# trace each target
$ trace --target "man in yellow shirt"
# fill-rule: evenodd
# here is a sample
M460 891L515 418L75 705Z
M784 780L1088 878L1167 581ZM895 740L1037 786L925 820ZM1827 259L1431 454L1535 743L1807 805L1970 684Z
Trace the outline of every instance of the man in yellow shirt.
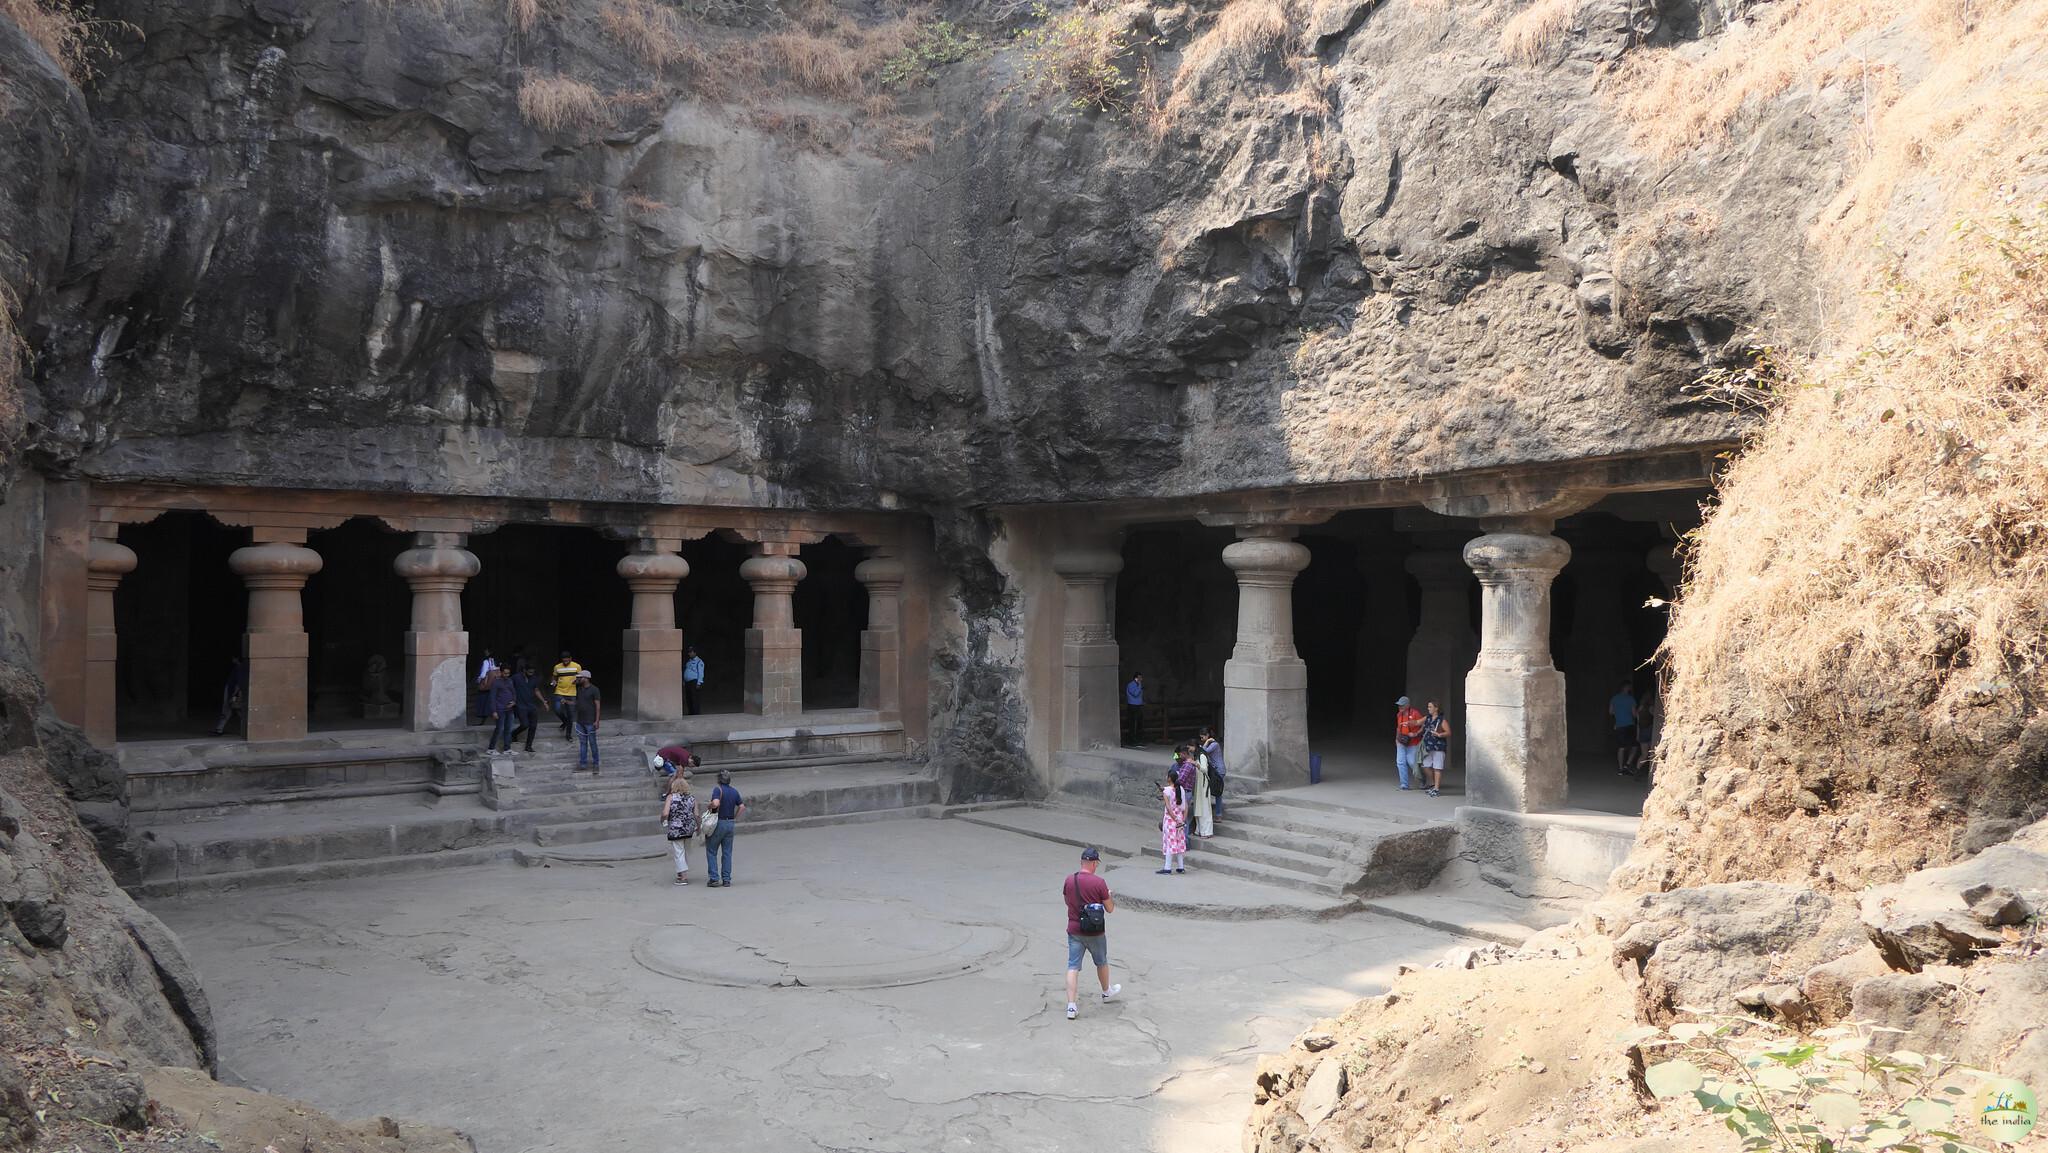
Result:
M551 672L554 692L554 710L562 725L562 733L565 741L572 740L572 725L578 688L578 674L584 670L572 657L568 650L564 650Z

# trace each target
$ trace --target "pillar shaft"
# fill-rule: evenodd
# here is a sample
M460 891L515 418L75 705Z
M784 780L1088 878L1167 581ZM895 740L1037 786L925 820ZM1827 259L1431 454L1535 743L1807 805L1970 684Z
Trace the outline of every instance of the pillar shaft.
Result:
M1287 526L1260 526L1223 550L1223 560L1236 574L1239 590L1237 639L1224 671L1224 726L1225 760L1232 774L1264 779L1272 788L1306 784L1308 761L1306 667L1294 648L1292 614L1292 587L1295 576L1309 564L1309 549L1290 539L1295 529Z
M137 555L130 549L110 539L92 539L87 550L87 586L85 700L85 717L83 726L90 742L107 749L115 745L117 717L116 709L118 642L115 619L115 594L123 575L137 568Z
M1115 638L1108 600L1113 581L1124 565L1121 555L1109 546L1078 548L1055 553L1053 567L1063 580L1062 697L1060 748L1078 751L1120 745L1119 646Z
M412 547L395 558L394 569L412 587L411 628L404 636L404 696L401 704L404 727L419 731L459 726L466 718L471 687L467 663L469 637L462 618L461 593L468 580L480 572L480 560L463 547L467 540L462 534L416 533Z
M746 630L743 711L758 715L782 715L802 712L802 634L794 625L793 592L807 570L796 556L798 545L769 542L754 545L755 554L741 565L741 574L754 591L754 626Z
M1565 682L1551 658L1549 629L1552 580L1570 557L1570 548L1556 537L1526 532L1493 532L1475 539L1464 550L1464 559L1477 575L1482 587L1482 632L1479 658L1466 679L1467 791L1476 805L1520 811L1561 808L1567 796Z
M1412 697L1418 709L1429 699L1438 700L1455 733L1462 738L1466 721L1465 680L1477 657L1479 642L1470 625L1469 595L1474 575L1457 550L1431 550L1412 553L1406 563L1407 571L1415 577L1421 591L1417 627L1408 647L1404 693ZM1466 740L1453 739L1447 758L1454 766L1462 764ZM1392 699L1375 703L1381 713L1392 713Z
M621 701L624 714L645 720L672 720L684 714L682 675L683 634L675 625L674 598L679 583L689 572L688 562L674 552L672 542L643 540L617 564L617 571L632 591L631 624L622 634L623 678Z
M245 696L244 735L250 741L300 739L306 734L308 639L303 627L301 592L308 578L323 567L319 554L297 542L268 540L239 549L229 556L229 568L242 577L249 596L244 648L248 685Z
M856 565L854 576L868 589L868 622L860 637L861 655L858 704L863 709L877 710L886 717L901 715L900 663L901 641L901 590L907 573L903 564L895 557L877 554Z

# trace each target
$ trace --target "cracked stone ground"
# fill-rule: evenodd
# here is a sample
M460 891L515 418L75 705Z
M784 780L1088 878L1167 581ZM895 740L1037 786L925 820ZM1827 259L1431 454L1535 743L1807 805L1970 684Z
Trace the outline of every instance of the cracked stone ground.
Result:
M1069 847L948 821L907 821L739 836L734 889L703 888L701 849L693 851L692 886L672 888L665 858L606 867L494 865L155 902L195 955L220 1019L224 1075L349 1116L394 1115L462 1128L488 1153L688 1145L784 1151L1072 1150L1236 1151L1258 1054L1283 1047L1306 1024L1386 987L1399 963L1432 961L1455 941L1444 934L1367 914L1328 922L1203 920L1127 910L1111 917L1111 959L1124 996L1107 1006L1087 994L1078 1021L1063 1019L1064 916L1058 892L1078 853ZM696 926L720 971L758 955L764 982L809 963L886 965L929 958L969 922L1007 925L1015 943L970 974L890 988L728 987L661 975L633 959L635 941ZM1205 880L1193 871L1182 880L1198 896Z

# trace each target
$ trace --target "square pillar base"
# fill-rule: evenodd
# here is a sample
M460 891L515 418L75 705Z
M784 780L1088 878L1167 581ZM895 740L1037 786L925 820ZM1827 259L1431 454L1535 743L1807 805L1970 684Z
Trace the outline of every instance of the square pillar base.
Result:
M670 720L684 715L682 683L683 633L678 629L629 629L622 632L623 680L621 688L621 705L624 715L644 720Z
M1120 746L1121 740L1122 691L1119 682L1120 647L1115 643L1068 643L1063 645L1062 693L1063 697L1061 749L1079 751Z
M1556 669L1514 670L1475 668L1465 678L1466 789L1470 804L1511 811L1530 812L1562 808L1567 800L1565 677Z
M800 713L803 707L801 630L749 628L744 634L745 660L743 691L743 712L754 715L779 715Z
M900 715L900 634L895 630L864 630L860 635L861 655L858 704L860 708L875 710L887 716Z
M424 731L461 726L466 720L473 688L467 668L469 633L408 631L403 638L405 666L401 714L403 726L410 731Z
M1224 706L1223 737L1229 774L1264 779L1270 788L1284 788L1308 784L1307 677L1305 661L1293 658L1267 662L1228 660L1224 667Z
M249 742L300 739L306 736L308 635L303 631L287 632L244 633L244 649L249 684L245 693L244 734Z

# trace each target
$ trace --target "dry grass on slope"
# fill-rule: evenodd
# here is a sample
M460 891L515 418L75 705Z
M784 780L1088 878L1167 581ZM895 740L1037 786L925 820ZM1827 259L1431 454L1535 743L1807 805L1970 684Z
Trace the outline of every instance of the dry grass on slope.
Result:
M83 84L94 75L94 61L109 52L108 34L122 25L96 19L81 5L70 0L0 0L0 17L11 20L58 65L74 83Z
M604 125L609 117L609 101L594 86L563 74L530 75L522 83L517 94L517 104L522 117L537 130L552 134L586 133Z
M1539 0L1509 19L1502 26L1500 34L1501 52L1510 60L1524 64L1536 64L1551 57L1562 43L1577 16L1581 0Z
M1852 887L1960 856L2043 805L2048 776L2048 269L2048 204L1975 222L1960 233L1936 271L1894 281L1846 351L1788 396L1725 475L1720 502L1694 540L1689 577L1666 644L1672 670L1665 757L1637 853L1619 883L1649 889L1741 878L1804 879Z

